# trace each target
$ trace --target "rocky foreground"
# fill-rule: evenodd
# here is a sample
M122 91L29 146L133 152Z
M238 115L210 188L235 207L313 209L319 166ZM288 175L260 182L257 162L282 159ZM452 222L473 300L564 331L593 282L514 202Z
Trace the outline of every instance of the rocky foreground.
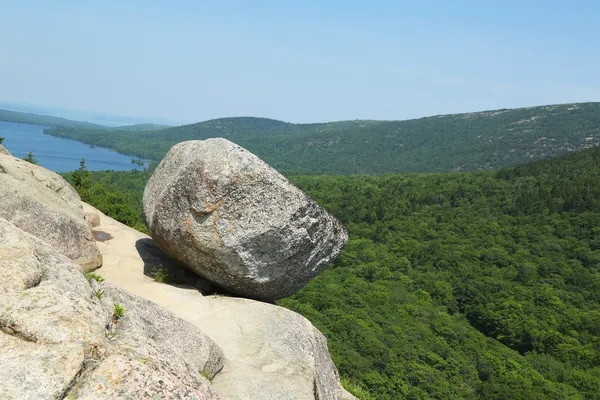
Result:
M0 195L0 379L0 399L155 399L354 399L340 386L338 374L329 355L325 338L307 319L286 309L253 300L221 296L204 296L192 286L178 286L158 283L146 275L150 270L173 262L161 252L150 238L119 223L85 205L87 218L77 195L59 175L0 153L0 181L10 188ZM106 281L85 273L97 260L103 260L103 267L94 272L105 277ZM31 229L35 222L45 221L49 213L56 226ZM75 246L84 239L86 252L74 252L67 244ZM102 241L89 240L95 236Z

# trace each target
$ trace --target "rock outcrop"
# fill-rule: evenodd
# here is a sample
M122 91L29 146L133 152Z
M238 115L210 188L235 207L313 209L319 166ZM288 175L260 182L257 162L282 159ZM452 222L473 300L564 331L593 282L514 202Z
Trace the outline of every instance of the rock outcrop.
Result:
M0 145L0 155L9 155L9 156L11 155L9 151L2 145Z
M216 296L204 296L193 286L160 284L147 275L156 268L177 268L184 272L183 281L199 285L196 276L171 260L146 236L85 205L86 215L98 216L95 232L103 240L97 244L107 261L98 272L106 277L106 282L86 272L85 256L94 253L78 253L72 248L86 243L92 221L84 216L82 204L73 189L60 177L44 169L9 156L0 156L0 326L0 399L174 399L357 400L340 385L337 371L329 355L325 337L304 317L283 308L253 300ZM325 227L339 223L328 215L316 214L326 221ZM312 237L327 236L313 232Z
M191 286L159 283L141 272L161 265L168 268L172 268L165 256L156 254L156 249L147 236L130 228L85 204L85 210L99 213L101 224L97 229L112 238L98 244L104 258L104 266L98 270L107 281L115 284L138 296L146 298L201 329L223 350L225 357L223 370L216 375L212 382L213 387L224 399L259 399L338 400L355 398L341 388L336 368L329 355L325 338L307 319L287 309L253 300L220 296L203 296Z
M212 282L242 296L265 300L275 300L296 292L325 268L327 262L336 256L347 241L347 234L343 225L279 173L248 151L224 139L182 142L174 146L158 166L146 187L143 204L148 226L157 245L169 255Z
M77 263L85 270L97 268L103 263L90 228L84 219L80 198L75 190L59 175L38 166L17 158L7 155L0 155L0 217L5 218L16 226L46 242Z
M246 299L210 296L206 298L206 304L199 312L204 322L204 331L222 347L226 357L225 368L213 379L213 385L220 395L228 399L246 400L347 399L355 399L342 388L337 370L334 365L329 354L326 339L307 319L296 313L278 306Z
M0 377L0 397L8 399L103 399L128 398L221 399L209 382L223 366L223 352L199 329L148 301L131 295L114 286L88 282L77 265L42 241L24 232L0 217ZM115 322L115 303L125 309L124 315Z

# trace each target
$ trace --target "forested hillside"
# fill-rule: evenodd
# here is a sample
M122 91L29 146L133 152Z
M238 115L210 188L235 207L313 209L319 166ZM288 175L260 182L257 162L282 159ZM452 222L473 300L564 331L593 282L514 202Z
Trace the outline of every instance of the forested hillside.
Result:
M327 336L334 361L349 384L367 391L365 399L600 399L600 184L600 147L499 171L371 176L294 176L290 179L343 221L350 233L350 242L334 265L295 295L279 303L305 315ZM141 213L141 195L149 172L92 173L92 177L119 191L130 204L118 211L130 225L138 224ZM99 190L94 201L107 203Z
M185 140L225 137L252 151L280 171L294 173L353 175L416 172L434 172L488 170L520 164L600 144L600 103L580 103L440 116L404 121L349 121L313 124L294 124L259 118L227 118L167 129L141 132L122 132L62 127L48 129L48 134L79 140L89 144L112 148L122 153L156 161L160 160L174 144Z
M303 313L325 333L341 373L365 386L376 399L418 398L543 399L600 399L600 184L600 149L595 149L508 170L461 174L402 175L375 177L297 177L292 180L343 221L350 231L351 240L334 267L324 272L303 290L280 304Z

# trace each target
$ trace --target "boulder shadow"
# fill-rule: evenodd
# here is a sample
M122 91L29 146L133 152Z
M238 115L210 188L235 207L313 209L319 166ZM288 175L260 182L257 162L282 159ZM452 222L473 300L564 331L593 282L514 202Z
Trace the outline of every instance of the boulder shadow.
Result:
M149 238L143 238L136 242L135 247L144 263L143 271L144 275L151 277L157 282L167 284L181 288L198 290L204 295L209 295L217 293L219 288L215 286L168 256Z
M144 275L153 278L155 281L184 289L191 289L199 291L204 296L221 296L247 298L250 297L241 296L211 282L182 265L182 264L166 255L149 237L137 240L135 246L144 263L143 271ZM263 302L274 303L262 300Z

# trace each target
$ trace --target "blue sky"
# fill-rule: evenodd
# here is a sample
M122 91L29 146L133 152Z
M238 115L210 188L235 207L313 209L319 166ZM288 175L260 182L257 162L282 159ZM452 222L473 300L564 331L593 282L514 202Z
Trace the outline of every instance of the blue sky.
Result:
M354 119L406 119L438 114L571 102L600 101L600 4L594 1L448 1L208 1L160 0L14 1L0 0L0 100L145 118L162 117L181 123L230 116L260 116L295 122L309 122Z

